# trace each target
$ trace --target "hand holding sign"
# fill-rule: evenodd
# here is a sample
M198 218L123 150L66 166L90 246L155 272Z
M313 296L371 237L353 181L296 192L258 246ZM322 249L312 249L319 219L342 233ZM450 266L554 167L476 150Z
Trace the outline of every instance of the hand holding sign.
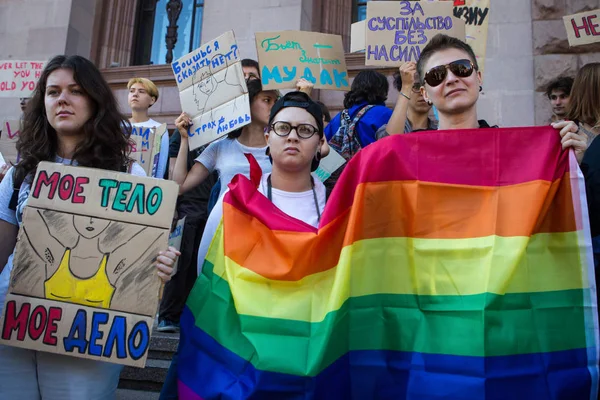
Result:
M233 32L229 31L216 39L203 44L197 49L172 63L172 68L179 87L182 110L192 118L194 128L189 132L190 144L190 149L194 149L222 137L231 131L242 127L250 123L250 107L247 87L244 78L237 44Z

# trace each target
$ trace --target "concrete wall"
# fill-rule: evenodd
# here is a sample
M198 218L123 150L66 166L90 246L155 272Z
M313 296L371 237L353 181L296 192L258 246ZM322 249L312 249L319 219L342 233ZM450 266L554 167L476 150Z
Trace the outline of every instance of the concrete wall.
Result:
M497 124L504 127L534 125L534 94L531 6L531 0L491 0L488 38L483 88L478 104L478 117L485 119L491 124Z
M210 40L220 35L225 31L233 29L240 49L242 57L256 59L256 48L254 32L288 30L310 30L312 22L312 0L218 0L218 1L205 1L202 35L202 42Z

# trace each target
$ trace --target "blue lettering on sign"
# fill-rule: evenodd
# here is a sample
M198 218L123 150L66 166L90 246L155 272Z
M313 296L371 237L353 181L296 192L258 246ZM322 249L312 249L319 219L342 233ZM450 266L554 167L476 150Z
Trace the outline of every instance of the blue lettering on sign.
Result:
M377 61L383 60L388 61L400 61L404 62L411 61L418 61L421 53L420 47L416 46L400 46L395 44L395 45L390 46L388 50L385 45L369 45L367 49L367 59L373 59Z
M334 86L337 88L344 88L349 87L347 72L345 71L341 71L335 68L331 68L331 73L329 69L321 71L318 77L314 77L313 70L309 67L305 67L301 77L309 81L315 85L318 83L321 86ZM280 66L273 66L271 70L266 64L262 69L262 84L267 85L272 81L278 84L285 82L295 81L297 78L297 68L285 66L281 67L286 77L282 77Z
M146 354L149 346L150 333L147 321L140 321L135 324L128 335L126 317L122 316L116 316L110 321L110 314L102 311L94 311L89 332L87 330L87 314L85 310L79 309L74 318L68 336L63 339L64 350L70 354L77 349L78 353L109 359L113 357L116 348L116 358L121 359L129 357L134 360L138 360ZM110 322L110 326L104 342L105 326Z
M239 56L238 51L238 46L234 43L228 52L219 54L215 54L222 48L217 40L211 44L208 44L204 47L199 49L189 58L180 62L179 60L172 63L172 69L176 78L177 82L181 84L185 80L194 76L195 73L200 70L209 66L213 68L218 67L224 64L228 61L232 61L237 60Z

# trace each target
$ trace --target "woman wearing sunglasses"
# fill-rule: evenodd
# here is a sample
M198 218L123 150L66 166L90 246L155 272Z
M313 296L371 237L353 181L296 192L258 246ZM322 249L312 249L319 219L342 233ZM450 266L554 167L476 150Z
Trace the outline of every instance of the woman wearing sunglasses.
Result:
M485 120L478 120L476 105L482 86L482 75L478 68L477 60L470 46L460 40L438 33L424 48L417 64L417 71L422 84L421 91L425 100L437 108L439 116L439 130L456 129L490 128ZM580 164L587 145L587 138L574 122L562 121L551 124L554 128L560 131L562 147L567 148L572 147Z
M325 140L321 107L303 92L290 92L276 102L271 111L268 128L265 136L267 143L267 151L272 163L272 172L263 174L257 191L267 197L279 209L292 217L317 227L326 202L326 190L322 182L311 173L317 169L321 158L321 148ZM200 276L205 256L222 217L223 207L221 198L210 214L201 242L198 255L198 273Z

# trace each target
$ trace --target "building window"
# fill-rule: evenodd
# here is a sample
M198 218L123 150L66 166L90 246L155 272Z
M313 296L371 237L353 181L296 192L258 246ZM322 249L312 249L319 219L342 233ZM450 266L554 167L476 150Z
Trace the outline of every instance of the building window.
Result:
M367 2L372 0L353 0L354 5L353 10L353 22L356 22L361 21L366 19L367 9Z
M137 34L134 57L134 65L165 64L177 59L190 52L201 45L201 40L204 0L141 0L139 8L137 26L136 30Z

